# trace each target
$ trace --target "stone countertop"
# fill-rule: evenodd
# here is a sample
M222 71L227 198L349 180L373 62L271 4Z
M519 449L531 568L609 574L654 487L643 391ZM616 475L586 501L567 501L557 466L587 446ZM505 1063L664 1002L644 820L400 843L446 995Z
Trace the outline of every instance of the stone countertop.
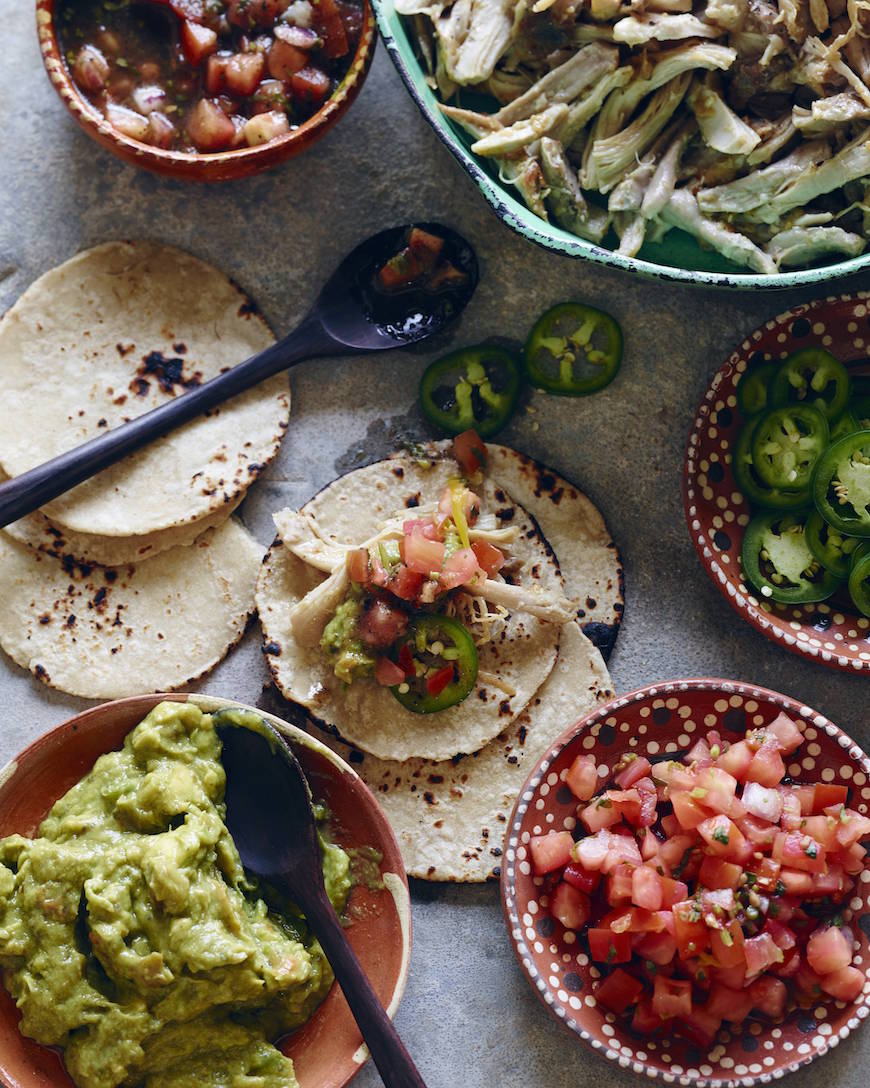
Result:
M735 614L704 573L687 534L681 499L682 454L692 418L713 373L734 346L761 321L811 296L806 290L783 293L718 292L649 281L551 254L526 242L501 224L421 117L380 46L367 83L345 120L304 156L250 180L199 188L129 168L93 143L69 118L40 66L31 2L0 0L6 43L0 86L4 136L0 167L0 311L39 275L83 248L115 238L149 238L177 244L225 269L256 299L277 332L289 330L340 257L370 231L416 218L441 219L462 231L476 246L483 266L480 286L460 325L441 344L388 356L301 365L294 373L292 422L279 457L240 509L244 521L264 545L272 535L269 513L281 505L300 503L339 472L387 453L397 439L427 434L416 405L417 382L425 364L445 349L496 335L521 341L537 314L571 296L608 309L626 333L622 372L606 391L581 401L536 395L499 439L563 471L599 504L623 553L626 577L626 618L609 666L617 692L658 680L698 675L745 679L795 696L827 715L868 747L867 679L828 671L772 645ZM508 942L495 885L463 887L412 882L414 940L410 981L396 1021L430 1088L585 1088L597 1084L626 1088L638 1078L597 1058L550 1017L521 975ZM4 761L35 737L88 704L45 688L4 658L0 662L0 760ZM870 1031L864 1030L789 1081L796 1088L866 1088ZM255 703L268 681L255 630L200 686L202 690ZM368 1066L355 1081L359 1088L374 1088L381 1080ZM853 290L870 283L865 274L839 286Z

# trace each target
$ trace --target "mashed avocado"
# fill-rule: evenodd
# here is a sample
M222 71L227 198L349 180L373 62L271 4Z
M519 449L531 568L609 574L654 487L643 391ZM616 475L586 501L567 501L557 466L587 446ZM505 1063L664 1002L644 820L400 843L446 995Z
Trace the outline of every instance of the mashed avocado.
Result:
M354 679L370 675L375 665L375 659L369 654L356 633L356 626L362 607L362 598L357 595L351 595L341 604L325 627L321 638L320 645L333 667L335 675L346 683L351 683Z
M92 771L55 804L32 840L16 835L0 841L0 958L4 982L22 1012L21 1031L41 1043L63 1047L70 1076L83 1088L111 1088L120 1085L148 1088L297 1088L292 1063L268 1041L303 1023L327 994L333 977L319 945L292 904L280 916L270 912L245 873L224 820L224 773L220 760L221 746L210 717L191 704L162 702L127 737L122 750L100 757ZM340 910L350 889L348 856L331 844L323 851L327 890Z

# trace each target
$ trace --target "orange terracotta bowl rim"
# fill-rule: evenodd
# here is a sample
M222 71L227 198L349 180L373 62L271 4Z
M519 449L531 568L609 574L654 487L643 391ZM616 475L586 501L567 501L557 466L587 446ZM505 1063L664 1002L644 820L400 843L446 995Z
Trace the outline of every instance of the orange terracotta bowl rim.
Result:
M373 846L381 852L381 886L356 883L349 899L347 935L389 1015L394 1017L405 988L410 960L411 930L410 899L406 873L396 839L373 794L349 765L319 741L273 715L237 701L191 693L137 695L92 707L42 734L0 770L0 837L16 832L31 836L54 801L87 773L99 755L119 748L126 734L160 701L192 702L208 713L224 708L250 709L286 735L307 774L315 799L324 800L331 813L334 839L347 848ZM335 982L326 998L304 1025L281 1041L281 1050L293 1059L301 1088L345 1088L367 1060L368 1052L339 987ZM58 1051L40 1045L18 1032L20 1015L11 997L0 987L0 1083L6 1088L73 1088Z
M117 131L78 90L64 62L54 28L55 0L37 0L36 9L37 32L42 60L51 83L72 116L93 139L128 163L167 176L190 181L213 182L246 177L267 169L306 150L339 121L359 93L371 64L377 39L375 19L369 0L363 0L363 25L358 43L347 72L332 95L312 117L291 132L258 146L213 153L192 153L161 149L130 138Z

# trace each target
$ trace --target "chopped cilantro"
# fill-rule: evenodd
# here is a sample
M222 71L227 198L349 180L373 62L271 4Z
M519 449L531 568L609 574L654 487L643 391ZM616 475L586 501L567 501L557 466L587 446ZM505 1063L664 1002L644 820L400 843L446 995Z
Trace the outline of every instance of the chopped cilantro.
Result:
M712 838L721 844L728 845L729 841L728 831L722 827L717 827L713 832Z

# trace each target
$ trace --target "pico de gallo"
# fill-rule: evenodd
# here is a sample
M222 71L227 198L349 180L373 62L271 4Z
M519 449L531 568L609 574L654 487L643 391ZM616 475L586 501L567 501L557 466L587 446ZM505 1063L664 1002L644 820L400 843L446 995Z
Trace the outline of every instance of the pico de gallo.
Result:
M866 974L853 964L853 934L840 913L865 865L864 839L870 836L870 819L849 806L848 787L822 782L795 784L786 777L784 758L799 749L804 737L792 720L783 712L767 726L750 729L742 740L729 744L713 729L682 759L656 763L632 752L623 757L611 786L601 791L594 756L578 755L567 771L566 783L578 801L579 839L566 830L531 838L529 848L535 876L545 877L550 912L566 929L583 933L592 960L604 976L594 989L597 1002L613 1012L631 1017L631 1029L643 1035L673 1031L709 1047L724 1021L736 1026L752 1014L780 1019L791 1000L805 1004L829 997L850 1003L862 992Z
M260 145L289 132L312 116L333 92L348 68L361 32L363 13L360 0L139 0L60 0L54 20L62 54L77 88L119 133L138 141L164 149L207 153Z
M388 688L403 707L419 715L445 710L468 697L478 679L478 646L501 635L512 612L526 613L546 622L566 624L576 616L577 604L552 588L523 584L519 573L526 561L513 545L521 539L519 526L500 522L497 510L482 512L482 500L472 486L488 495L480 470L486 463L486 448L474 431L456 437L452 451L461 475L450 478L438 501L403 509L380 525L378 533L357 547L323 544L328 533L312 525L309 515L285 510L279 526L283 542L296 556L330 574L291 608L290 621L298 644L319 647L337 677L346 684L368 679Z

